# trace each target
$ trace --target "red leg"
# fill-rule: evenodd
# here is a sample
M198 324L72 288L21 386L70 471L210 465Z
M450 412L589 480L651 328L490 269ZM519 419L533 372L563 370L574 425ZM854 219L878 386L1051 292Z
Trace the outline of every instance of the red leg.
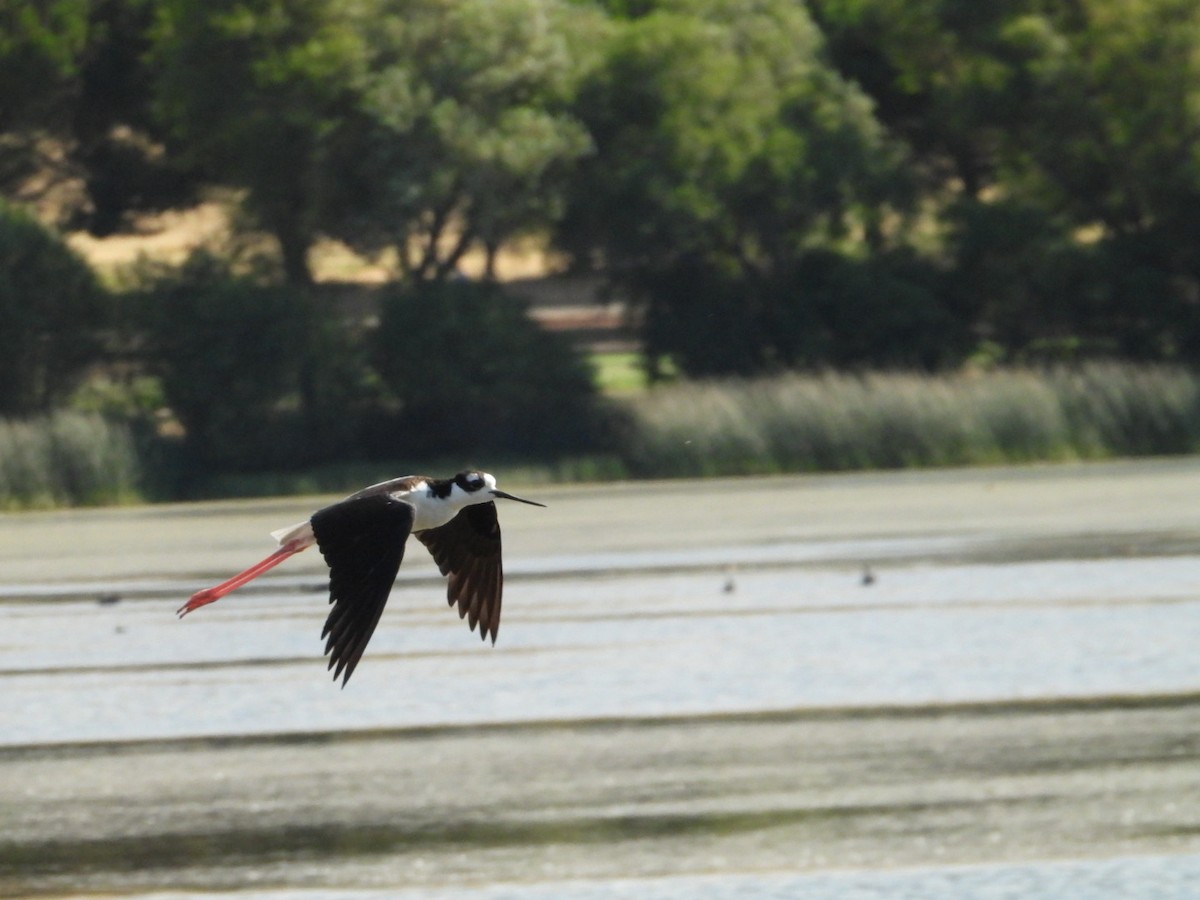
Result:
M290 541L272 554L244 571L217 585L197 592L176 612L180 618L194 610L217 600L283 562L287 558L303 549L296 541Z

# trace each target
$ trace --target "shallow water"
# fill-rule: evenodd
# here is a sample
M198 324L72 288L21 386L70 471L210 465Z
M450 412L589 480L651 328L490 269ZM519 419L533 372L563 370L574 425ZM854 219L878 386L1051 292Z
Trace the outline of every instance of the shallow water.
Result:
M703 900L746 898L761 900L943 900L1060 900L1085 897L1094 900L1151 897L1161 900L1190 900L1195 897L1195 885L1200 883L1200 856L1190 857L1138 857L1086 862L1052 862L997 866L966 866L881 872L857 871L803 875L772 873L747 875L620 879L599 884L577 881L444 890L396 891L274 891L254 894L264 900L412 900L517 900L567 897L576 900L606 900L613 897L646 900ZM153 894L145 900L206 900L224 895L190 894Z
M106 606L93 602L8 602L0 610L0 668L4 692L0 745L497 722L651 716L814 707L843 707L1199 691L1200 672L1193 653L1200 639L1200 556L962 564L917 559L874 568L875 583L864 587L859 570L836 561L824 566L802 552L791 566L778 547L772 567L716 571L629 571L607 576L509 577L502 637L496 647L482 644L445 608L439 587L422 580L399 585L358 672L345 690L336 689L324 678L319 635L325 604L322 595L298 591L237 594L180 622L171 615L179 597L147 597Z
M497 646L484 645L445 607L443 588L415 542L376 636L347 689L329 682L318 637L326 608L319 560L307 559L178 622L173 611L192 590L229 573L227 544L209 557L188 538L190 521L214 535L218 516L211 508L113 514L97 532L87 514L29 520L19 539L30 556L0 579L0 747L12 762L0 768L0 812L23 791L5 776L19 762L58 784L74 764L53 747L83 744L88 766L132 742L394 734L406 741L420 728L651 721L763 713L835 711L852 723L888 710L977 708L1016 703L1098 703L1118 722L1124 707L1200 694L1200 511L1200 466L1182 461L1167 465L1095 467L940 475L746 482L760 507L730 509L728 535L694 514L674 518L669 533L649 522L639 549L629 503L609 502L604 490L564 492L551 498L562 519L508 516L504 623ZM387 891L339 894L321 886L323 867L245 868L267 879L260 896L280 899L390 896L413 879L431 897L1062 896L1063 885L1087 888L1074 896L1184 896L1200 872L1189 823L1170 809L1114 859L1032 862L1020 838L950 851L947 862L996 860L979 866L921 866L926 837L888 854L884 869L861 868L872 843L838 844L787 872L756 873L774 851L753 842L694 877L657 862L601 865L583 852L522 878L519 854L497 864L507 886L479 887L440 851L445 883L403 854L375 875L348 861L348 883ZM149 891L175 886L247 890L255 884L179 868L136 878L101 859L72 881L60 862L44 862L39 889ZM109 527L146 535L126 566L106 549L101 578L94 563ZM59 859L49 844L17 844L14 857L0 854L0 886L19 876L21 858ZM675 485L637 488L636 500L659 510L696 499ZM74 840L70 805L21 826L45 828L45 840ZM223 514L223 535L246 533L260 512L242 507ZM932 724L901 740L899 752L937 753ZM1075 796L1103 822L1108 780ZM30 561L60 545L64 561L38 578ZM1185 731L1186 754L1170 761L1173 779L1200 754ZM689 784L725 776L733 762L717 759ZM161 752L204 760L203 748L166 743ZM1085 842L1067 841L1050 856L1092 855ZM628 801L632 816L662 799L655 791ZM252 561L258 545L227 539L243 563ZM890 812L886 832L921 818ZM1156 828L1171 835L1171 853L1149 837ZM0 517L0 532L20 529L19 517ZM979 512L980 501L996 502L995 522ZM1177 734L1160 742L1171 753L1182 744ZM548 737L548 765L563 765ZM656 877L621 879L620 872L644 871ZM625 853L624 837L604 852ZM71 568L71 546L86 560Z

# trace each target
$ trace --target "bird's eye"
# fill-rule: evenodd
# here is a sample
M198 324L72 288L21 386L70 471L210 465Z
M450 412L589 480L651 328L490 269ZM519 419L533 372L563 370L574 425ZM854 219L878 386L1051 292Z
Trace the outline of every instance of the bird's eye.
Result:
M475 474L468 479L469 485L474 488L482 487L484 483L482 476Z

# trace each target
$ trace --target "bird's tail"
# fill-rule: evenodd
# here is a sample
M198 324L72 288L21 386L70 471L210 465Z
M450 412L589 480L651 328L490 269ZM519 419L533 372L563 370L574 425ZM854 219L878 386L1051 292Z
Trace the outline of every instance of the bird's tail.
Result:
M281 547L290 542L296 541L303 542L305 546L311 545L315 540L310 520L306 520L294 525L271 532L271 536Z

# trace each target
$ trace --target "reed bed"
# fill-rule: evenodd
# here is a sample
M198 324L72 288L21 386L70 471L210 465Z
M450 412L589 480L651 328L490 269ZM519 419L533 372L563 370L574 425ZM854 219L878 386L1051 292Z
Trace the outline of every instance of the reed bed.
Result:
M659 387L627 402L631 423L619 453L630 475L638 477L678 477L998 463L1186 453L1200 449L1200 376L1182 367L1095 363L1077 367L1045 370L1017 369L932 376L912 374L864 374L785 375L776 378L675 384Z
M114 504L136 499L139 467L136 447L127 427L110 422L98 415L63 411L27 420L0 420L0 509L48 508L62 506Z
M1039 370L1015 369L930 376L911 374L829 374L670 384L614 400L622 425L614 453L574 460L509 462L499 467L525 481L602 480L624 477L681 477L985 464L1191 453L1200 450L1200 375L1181 367L1096 363L1076 367ZM141 462L130 429L96 414L64 411L28 421L0 421L0 510L122 503L139 499L139 485L154 483L156 452ZM277 484L259 474L246 483L215 478L200 492L204 497L339 490L379 475L380 465L350 464L291 474ZM438 472L452 463L429 466Z

